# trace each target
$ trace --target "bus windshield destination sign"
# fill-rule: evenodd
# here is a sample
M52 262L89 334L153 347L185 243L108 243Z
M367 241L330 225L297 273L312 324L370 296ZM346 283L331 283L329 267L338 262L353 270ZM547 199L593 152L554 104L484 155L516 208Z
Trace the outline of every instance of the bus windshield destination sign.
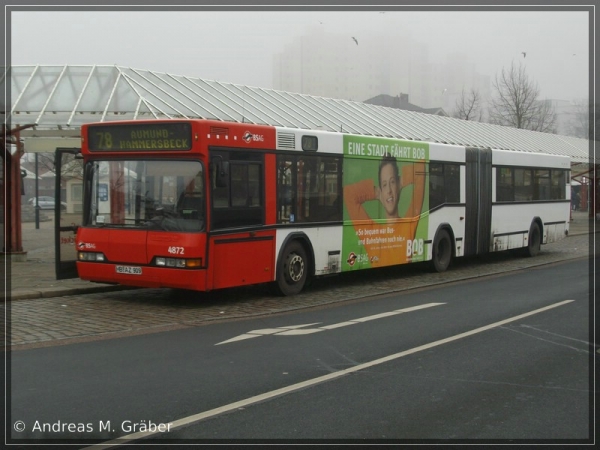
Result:
M97 125L88 127L88 146L91 151L152 151L175 150L190 150L192 146L191 133L191 123L166 123L162 122L155 124L141 124Z

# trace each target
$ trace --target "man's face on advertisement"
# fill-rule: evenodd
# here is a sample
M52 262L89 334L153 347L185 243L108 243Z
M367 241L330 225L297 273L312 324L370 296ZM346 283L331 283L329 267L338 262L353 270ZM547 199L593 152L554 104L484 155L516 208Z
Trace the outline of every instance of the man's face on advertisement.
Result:
M386 164L381 167L380 178L380 200L386 211L387 218L394 217L398 217L398 203L400 188L399 179L395 172L392 164Z

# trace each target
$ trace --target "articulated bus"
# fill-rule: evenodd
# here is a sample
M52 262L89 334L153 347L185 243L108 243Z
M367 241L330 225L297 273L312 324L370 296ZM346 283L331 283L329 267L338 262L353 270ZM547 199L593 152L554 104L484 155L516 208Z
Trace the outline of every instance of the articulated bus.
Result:
M569 232L570 158L545 154L479 148L333 132L216 121L171 119L87 124L82 127L83 188L82 193L82 224L76 228L76 271L81 280L154 288L161 287L203 291L270 282L282 296L298 294L310 277L426 261L434 271L445 271L453 258L509 250L535 257L541 245L559 240Z

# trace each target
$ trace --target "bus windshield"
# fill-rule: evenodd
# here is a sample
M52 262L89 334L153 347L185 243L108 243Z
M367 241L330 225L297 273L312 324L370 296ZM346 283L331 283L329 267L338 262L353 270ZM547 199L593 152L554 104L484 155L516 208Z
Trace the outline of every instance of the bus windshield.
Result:
M86 170L90 188L89 209L85 214L86 226L105 227L123 227L139 229L171 231L203 231L205 226L204 170L201 162L189 160L118 160L95 160L89 163Z

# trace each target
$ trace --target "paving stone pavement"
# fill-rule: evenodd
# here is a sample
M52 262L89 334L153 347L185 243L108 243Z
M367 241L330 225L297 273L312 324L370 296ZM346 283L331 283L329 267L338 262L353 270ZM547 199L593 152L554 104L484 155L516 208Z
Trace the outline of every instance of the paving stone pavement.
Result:
M366 271L359 275L349 274L317 279L302 294L292 297L278 297L271 294L265 286L258 286L223 290L206 293L194 293L165 289L124 289L118 286L102 285L79 280L56 280L54 274L53 221L40 223L37 230L34 223L23 223L23 247L27 254L27 261L11 263L9 300L1 314L8 314L7 345L16 350L43 345L52 345L195 326L214 320L231 319L277 313L366 297L507 272L588 256L592 253L596 226L584 213L575 213L570 226L570 235L561 241L543 246L541 254L533 258L516 257L506 252L475 258L462 258L455 260L449 270L441 274L429 272L420 264Z

